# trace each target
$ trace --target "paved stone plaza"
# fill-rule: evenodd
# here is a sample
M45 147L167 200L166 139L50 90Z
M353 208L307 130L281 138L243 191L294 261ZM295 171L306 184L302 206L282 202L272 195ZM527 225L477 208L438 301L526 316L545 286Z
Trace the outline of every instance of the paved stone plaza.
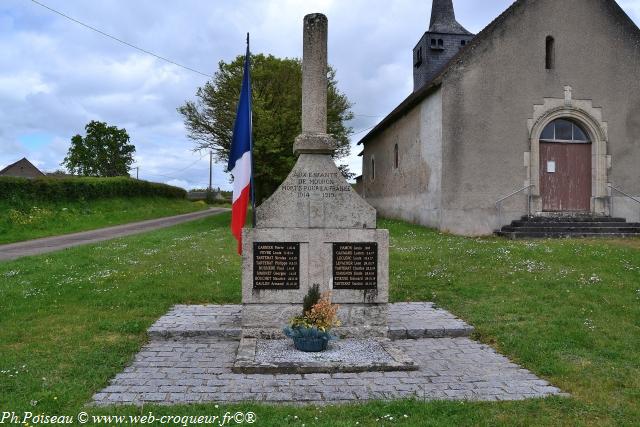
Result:
M163 404L254 401L259 402L299 404L335 404L377 399L415 398L419 399L515 400L561 394L560 390L515 364L486 345L474 341L467 337L474 329L451 314L428 303L390 304L389 323L390 337L435 336L442 338L395 339L394 344L404 350L421 368L416 372L380 372L317 374L235 374L231 372L239 343L240 323L240 305L176 306L149 329L151 342L144 346L131 365L116 377L107 388L94 395L94 402L99 405L156 403Z

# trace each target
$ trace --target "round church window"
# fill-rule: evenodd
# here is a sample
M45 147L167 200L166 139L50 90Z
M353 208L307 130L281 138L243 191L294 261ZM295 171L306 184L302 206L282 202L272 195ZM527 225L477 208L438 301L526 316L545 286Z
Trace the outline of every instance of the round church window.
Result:
M540 141L551 142L574 143L589 143L590 141L585 131L578 124L571 120L565 119L557 119L548 124L544 129L540 137Z

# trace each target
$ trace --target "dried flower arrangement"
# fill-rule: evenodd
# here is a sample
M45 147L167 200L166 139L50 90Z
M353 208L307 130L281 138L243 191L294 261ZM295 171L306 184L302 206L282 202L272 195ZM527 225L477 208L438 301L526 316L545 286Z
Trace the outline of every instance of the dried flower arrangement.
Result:
M329 341L337 337L331 333L331 329L340 325L337 313L339 306L331 303L331 292L326 292L321 295L319 289L319 285L314 284L309 290L303 301L303 314L291 319L288 326L283 329L285 335L293 339L294 345L298 350L312 352L316 352L325 350Z

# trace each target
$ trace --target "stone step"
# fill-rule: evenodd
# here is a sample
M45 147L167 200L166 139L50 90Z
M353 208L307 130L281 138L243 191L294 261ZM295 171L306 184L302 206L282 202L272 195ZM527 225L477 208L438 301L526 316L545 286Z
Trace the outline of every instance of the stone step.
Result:
M542 233L582 233L603 234L601 233L609 234L613 233L634 234L640 233L640 226L632 227L619 226L615 227L597 226L588 226L584 225L580 226L567 226L561 227L530 226L521 226L517 227L513 226L506 226L502 228L501 232L521 232L525 233L529 232Z
M512 239L529 238L625 238L640 237L640 233L600 233L578 232L522 232L518 231L508 232L498 231L496 235Z
M241 335L241 305L174 305L169 312L156 321L147 331L149 338L167 339L181 337L195 337L199 336L232 339L239 339Z
M388 336L392 340L425 338L464 337L470 336L474 332L474 328L445 310L437 307L434 303L428 302L409 302L407 303L397 303L389 304L388 317L388 325L389 329Z
M183 337L195 337L199 336L238 340L242 337L241 320L241 305L175 305L167 314L156 321L148 330L148 336L153 339L169 339ZM406 339L467 337L473 333L474 328L445 310L439 308L429 302L413 302L388 304L388 324L389 328L388 337L393 340Z
M553 223L570 222L626 222L625 218L616 217L594 216L583 216L579 215L573 216L568 215L566 216L556 216L552 217L542 216L537 216L531 217L523 216L520 221L529 222L549 222Z
M616 222L611 221L603 222L552 222L530 221L513 221L509 227L535 227L548 228L555 227L553 228L576 227L609 227L613 228L620 227L640 227L640 223Z

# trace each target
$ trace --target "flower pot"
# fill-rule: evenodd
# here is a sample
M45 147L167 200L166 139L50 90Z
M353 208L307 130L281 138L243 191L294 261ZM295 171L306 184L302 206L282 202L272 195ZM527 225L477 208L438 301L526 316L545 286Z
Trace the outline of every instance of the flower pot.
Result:
M329 341L325 338L298 337L293 339L295 349L305 352L320 352L326 350Z

